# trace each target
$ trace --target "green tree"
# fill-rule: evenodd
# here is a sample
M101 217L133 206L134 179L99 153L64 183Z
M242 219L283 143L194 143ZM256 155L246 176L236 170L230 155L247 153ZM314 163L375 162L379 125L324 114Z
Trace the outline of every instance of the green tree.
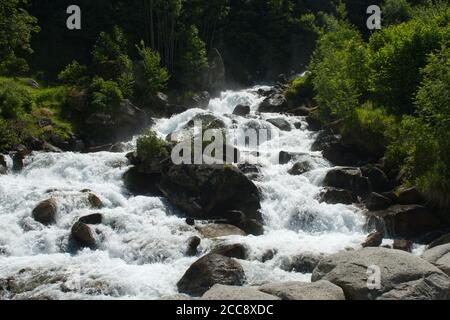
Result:
M40 30L36 23L38 21L26 11L23 7L27 4L27 0L0 0L0 74L14 74L26 72L28 69L28 64L22 56L33 52L30 45L32 34Z
M155 52L146 46L142 40L140 44L136 46L138 51L139 56L142 61L145 80L146 85L146 89L149 93L153 94L159 91L163 91L167 89L167 85L169 78L169 74L166 68L161 66L161 59L159 53Z

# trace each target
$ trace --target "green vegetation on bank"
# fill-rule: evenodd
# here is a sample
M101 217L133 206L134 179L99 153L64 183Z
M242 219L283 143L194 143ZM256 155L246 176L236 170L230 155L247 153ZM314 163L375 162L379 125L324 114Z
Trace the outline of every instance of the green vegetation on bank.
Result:
M366 40L357 28L347 20L327 16L309 67L314 88L314 98L318 106L320 119L326 123L339 120L339 129L345 143L353 146L361 151L386 160L386 165L392 168L399 168L404 178L404 185L417 185L431 202L442 207L450 207L450 136L449 132L450 110L450 59L449 55L450 35L450 4L442 1L428 2L424 5L411 7L403 1L396 3L386 0L385 6L389 13L400 11L404 13L400 16L388 15L388 26L374 33ZM297 79L288 91L310 90Z

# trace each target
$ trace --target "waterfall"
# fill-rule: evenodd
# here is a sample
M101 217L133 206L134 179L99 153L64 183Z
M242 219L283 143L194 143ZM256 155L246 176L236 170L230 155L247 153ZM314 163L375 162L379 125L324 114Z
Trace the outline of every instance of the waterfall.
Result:
M129 168L124 153L103 152L90 154L34 152L26 161L24 170L17 174L11 173L0 177L0 290L7 279L14 279L18 287L23 286L23 293L15 298L46 297L57 299L157 299L177 293L176 284L187 269L199 257L185 257L186 240L198 233L177 216L177 210L164 198L130 195L123 185L122 176ZM257 107L263 99L256 94L257 90L267 88L259 86L239 91L224 91L219 98L211 100L208 110L192 109L168 119L158 119L153 128L162 138L182 127L197 114L209 112L220 118L227 126L227 132L231 134L254 124L270 129L273 133L277 148L261 146L262 153L257 158L248 149L249 160L261 165L261 174L254 182L261 192L263 217L266 225L264 235L243 237L233 236L220 240L225 242L246 244L250 250L250 259L241 262L246 273L248 285L257 285L265 281L310 280L310 275L285 271L281 267L286 258L303 252L332 253L348 247L358 247L365 237L363 233L364 218L359 207L348 205L319 203L318 197L322 189L321 184L331 165L317 152L310 151L317 133L309 132L304 118L279 114L257 114ZM104 223L95 227L99 243L97 250L86 249L74 252L70 242L70 228L78 218L93 213L103 213ZM36 204L51 197L57 199L59 209L56 223L48 228L32 219L31 213ZM278 164L279 151L301 153L301 161L307 161L313 169L302 176L291 176L288 171L294 163ZM103 202L104 208L94 210L89 206L84 189L92 190ZM290 132L281 131L266 120L279 117L289 122L292 128ZM249 117L229 116L237 104L249 105L252 111ZM214 240L203 240L199 249L206 254ZM264 263L262 257L270 250L275 253L274 258ZM131 151L135 143L134 139L127 144ZM8 293L0 291L0 296L8 297Z

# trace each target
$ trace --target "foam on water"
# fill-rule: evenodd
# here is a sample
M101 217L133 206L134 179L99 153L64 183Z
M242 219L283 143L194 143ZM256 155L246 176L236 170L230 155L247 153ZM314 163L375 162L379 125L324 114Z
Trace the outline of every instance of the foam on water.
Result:
M25 292L15 298L45 297L63 299L156 299L176 293L176 284L186 270L198 257L185 257L186 241L197 232L176 215L176 210L165 199L130 195L123 186L122 175L128 168L124 153L101 152L90 154L64 153L34 153L27 159L25 169L19 174L0 175L0 281L12 280ZM318 201L323 179L331 165L319 153L310 151L316 134L308 131L303 118L276 114L259 115L254 112L263 99L254 93L263 87L255 87L247 90L223 92L220 97L212 100L208 110L192 109L168 119L159 119L154 127L161 137L181 128L195 115L210 111L226 122L230 134L237 133L251 123L270 129L276 143L260 146L260 156L250 155L249 160L261 165L261 175L255 182L262 194L262 211L266 224L264 236L228 237L220 241L245 243L250 249L250 261L241 261L246 273L248 286L268 281L309 280L311 275L287 272L281 269L284 259L304 252L333 253L348 247L357 247L363 240L363 217L359 208L354 206L325 204ZM95 227L99 245L97 250L75 251L70 238L70 228L79 217L98 212L103 214L105 222ZM53 196L59 204L57 223L49 227L42 226L30 216L36 204ZM309 162L314 170L302 176L292 176L287 173L294 162L284 165L277 164L280 150L300 153L300 160ZM100 211L91 208L83 189L89 189L103 200L104 206ZM266 121L273 117L286 119L292 126L292 132L283 132ZM230 115L237 104L251 105L251 119ZM205 254L216 241L203 239L200 250ZM262 263L262 257L270 250L276 253L273 259ZM255 151L240 145L243 151ZM127 144L132 148L135 140Z

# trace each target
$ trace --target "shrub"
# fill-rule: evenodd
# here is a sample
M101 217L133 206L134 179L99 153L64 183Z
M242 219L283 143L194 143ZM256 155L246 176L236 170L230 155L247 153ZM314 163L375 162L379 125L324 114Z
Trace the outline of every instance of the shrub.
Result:
M151 50L150 48L146 47L142 40L140 44L136 46L138 51L139 56L143 63L143 68L146 86L146 90L150 93L153 94L159 91L163 91L167 89L167 85L169 78L169 74L166 68L161 67L161 59L159 53Z
M59 78L57 79L66 84L77 86L81 86L87 83L88 79L87 74L87 67L83 65L80 65L77 61L73 61L71 64L67 65L65 69L59 73L58 77Z
M408 21L412 16L412 9L410 4L405 0L386 0L383 5L382 8L383 26L386 26L390 25L397 24Z
M168 157L169 153L166 142L158 137L154 131L147 129L143 134L137 141L137 151L138 157L146 163L150 164L156 161L158 162Z
M397 121L394 116L390 115L382 108L373 108L369 102L365 106L355 109L355 112L345 120L342 129L342 135L345 142L354 145L360 150L378 157L382 157L383 156L390 141L391 130L397 126Z
M26 112L30 112L33 105L33 100L31 95L27 89L19 85L13 81L5 81L0 88L0 115L5 118L10 119L16 118L22 114Z
M443 38L444 28L440 28L436 23L426 23L417 20L413 20L403 24L392 26L374 34L370 39L370 66L371 70L370 89L375 101L397 114L410 114L414 113L413 99L422 78L419 70L426 65L427 55L440 48L440 43Z
M292 81L288 89L286 90L285 95L288 100L293 103L297 106L302 104L305 105L311 104L314 97L314 89L310 74L308 73L303 76L297 78Z
M118 84L111 80L105 80L99 77L95 77L92 81L90 88L90 100L93 113L94 112L114 113L119 106L123 98L123 96Z

